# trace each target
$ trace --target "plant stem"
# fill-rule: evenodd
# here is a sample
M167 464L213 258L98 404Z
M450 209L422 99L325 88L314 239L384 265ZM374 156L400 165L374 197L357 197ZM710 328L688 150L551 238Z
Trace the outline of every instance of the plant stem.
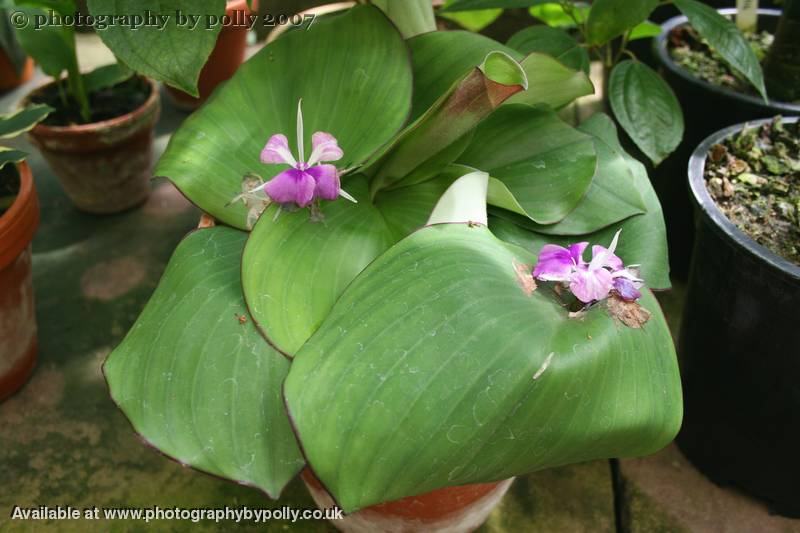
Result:
M403 37L407 39L416 35L429 32L436 30L435 18L431 0L373 0L372 3L383 11L394 23L400 31Z

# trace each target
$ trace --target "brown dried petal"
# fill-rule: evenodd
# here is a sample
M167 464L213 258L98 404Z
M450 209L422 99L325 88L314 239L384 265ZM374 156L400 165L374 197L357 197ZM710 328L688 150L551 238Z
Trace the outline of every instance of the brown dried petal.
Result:
M610 315L629 327L637 329L642 327L651 317L651 313L636 302L628 302L615 295L611 295L607 301L607 307Z

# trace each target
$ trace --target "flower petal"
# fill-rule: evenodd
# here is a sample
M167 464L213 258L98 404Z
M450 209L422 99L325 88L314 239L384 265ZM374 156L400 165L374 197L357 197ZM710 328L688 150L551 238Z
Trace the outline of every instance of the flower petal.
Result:
M261 153L260 158L261 162L265 164L279 164L283 163L295 166L297 163L290 150L287 137L282 134L276 134L270 137Z
M538 261L533 270L533 276L538 279L546 281L569 281L575 266L572 253L567 249L557 245L549 244L545 244L542 248L539 254Z
M634 301L641 298L641 293L637 288L634 282L624 277L616 277L613 281L613 287L619 296L621 298L626 301Z
M594 270L595 269L606 267L616 270L623 268L623 264L620 258L615 255L615 252L621 231L621 229L616 232L608 249L599 245L592 246L593 256L589 268Z
M587 242L580 242L569 246L569 251L575 265L581 265L585 264L583 257L584 250L585 250L589 243Z
M336 200L340 193L340 181L336 167L333 165L319 165L310 168L305 172L313 177L316 183L315 197L327 200Z
M294 203L301 207L306 207L313 201L316 184L316 180L310 175L304 172L294 169L289 169L276 176L265 184L264 189L268 196L274 201L283 204L290 203Z
M337 139L331 134L324 132L315 132L312 137L312 152L308 162L309 167L321 162L332 162L341 159L344 155L342 150L338 145Z
M608 296L613 284L611 273L602 268L593 270L586 267L576 269L571 277L570 290L581 302L588 303L604 299Z

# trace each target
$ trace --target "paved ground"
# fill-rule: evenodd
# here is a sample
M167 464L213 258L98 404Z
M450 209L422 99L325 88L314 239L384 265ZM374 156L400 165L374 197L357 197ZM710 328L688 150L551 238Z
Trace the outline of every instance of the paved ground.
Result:
M255 491L183 468L143 445L109 398L99 369L103 360L131 326L155 286L175 245L196 223L199 213L169 183L155 183L152 197L142 208L113 217L95 217L75 211L42 158L34 150L30 159L42 205L42 223L34 244L34 270L41 359L32 379L18 395L0 405L0 531L185 531L193 524L173 522L85 522L25 522L8 520L14 506L133 507L210 507L231 506L312 508L313 504L301 484L295 481L275 503ZM653 457L614 463L603 461L550 470L521 478L481 531L485 533L540 531L544 532L665 531L800 531L800 522L770 516L762 505L733 491L716 488L688 464L673 446ZM319 522L296 525L275 521L265 526L224 524L226 528L278 531L333 531L328 524ZM157 152L162 151L169 134L184 117L166 102L157 131ZM662 298L672 325L678 322L683 294L680 286ZM89 46L89 62L102 63L109 57L100 47ZM0 98L0 109L9 109L22 96L20 91ZM191 529L214 531L219 527L203 522Z

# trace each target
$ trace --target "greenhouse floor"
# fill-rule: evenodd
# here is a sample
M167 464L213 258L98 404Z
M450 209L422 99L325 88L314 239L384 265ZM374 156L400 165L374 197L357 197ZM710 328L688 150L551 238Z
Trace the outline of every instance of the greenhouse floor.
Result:
M167 521L103 520L103 508L217 508L227 506L314 508L313 503L300 482L292 482L279 501L271 501L257 491L186 469L143 444L110 399L100 368L105 357L123 337L155 287L171 253L183 235L197 224L199 213L168 182L156 181L151 197L143 207L118 216L98 217L80 213L72 206L41 156L31 149L30 161L41 201L42 221L34 245L34 274L39 332L39 363L31 379L23 389L0 407L0 531L149 531L220 530L221 524ZM771 515L763 504L736 491L717 487L691 466L674 446L645 459L595 462L553 469L520 478L480 532L722 531L800 532L800 522ZM39 522L10 520L14 507L44 507L100 508L100 519L93 524L83 520ZM329 523L273 521L262 525L224 523L224 529L271 531L335 531ZM156 156L162 152L171 133L184 117L164 95L162 117L157 129ZM679 283L661 297L674 332L682 309L683 285ZM0 98L1 109L11 109L31 85ZM97 43L87 36L81 45L93 51ZM97 47L96 61L102 61L105 53ZM13 143L19 147L28 146L24 139Z

